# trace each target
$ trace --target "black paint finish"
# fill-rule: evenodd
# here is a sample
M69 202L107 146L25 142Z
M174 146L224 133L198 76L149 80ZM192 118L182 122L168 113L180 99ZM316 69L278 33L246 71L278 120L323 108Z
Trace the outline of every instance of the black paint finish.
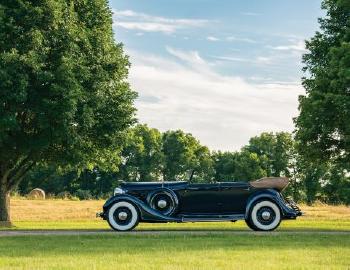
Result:
M108 199L103 207L103 213L106 213L109 207L116 202L123 200L133 203L138 209L143 222L172 222L234 220L243 219L247 218L251 205L258 200L265 199L273 201L280 207L282 215L284 219L294 219L301 214L286 201L278 191L271 189L259 189L252 187L248 182L221 182L210 184L190 184L186 182L141 182L139 183L122 183L121 188L126 192L123 194L118 194ZM163 215L162 212L151 207L149 201L149 195L162 191L166 190L173 194L177 203L176 210L169 215ZM105 214L101 215L105 218Z

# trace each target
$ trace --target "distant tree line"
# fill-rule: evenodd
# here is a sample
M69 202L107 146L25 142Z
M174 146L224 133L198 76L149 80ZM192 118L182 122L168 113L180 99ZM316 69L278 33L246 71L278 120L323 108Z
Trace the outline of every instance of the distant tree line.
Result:
M115 170L103 170L96 167L79 171L60 167L54 167L42 164L28 174L19 186L19 192L25 194L33 188L39 187L50 193L60 197L73 196L83 199L109 196L120 181L138 181L187 180L191 171L195 171L192 181L199 183L231 181L248 181L269 176L285 176L290 178L290 184L285 194L299 201L304 201L310 204L317 200L329 203L350 203L350 177L348 172L335 163L311 163L297 153L298 145L290 133L283 132L275 133L264 133L250 139L248 144L239 151L231 152L211 151L190 134L180 130L161 133L159 130L140 124L128 130L124 146L120 153L120 163Z

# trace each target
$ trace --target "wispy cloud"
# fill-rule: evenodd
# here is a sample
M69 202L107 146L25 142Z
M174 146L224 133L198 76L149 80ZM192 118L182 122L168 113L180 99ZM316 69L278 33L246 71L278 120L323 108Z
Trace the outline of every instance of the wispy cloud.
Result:
M297 95L304 93L301 85L276 83L271 82L258 84L250 83L237 76L226 76L216 72L210 64L196 51L184 51L167 46L166 51L177 59L171 60L167 58L132 51L128 52L133 63L130 72L130 80L133 88L139 92L140 97L136 103L138 110L138 116L141 122L145 122L161 130L176 129L180 128L195 135L205 144L213 149L230 150L238 149L248 142L249 138L264 131L291 131L293 127L292 119L297 113Z
M178 50L167 46L166 49L167 52L171 55L185 62L194 66L196 66L199 64L201 65L206 64L204 65L208 64L202 59L197 51L188 51Z
M240 14L247 16L257 16L262 15L260 13L252 12L241 12Z
M250 43L254 44L252 43L258 43L254 40L249 38L245 38L233 36L230 36L226 37L226 40L229 41L234 41L241 42Z
M271 59L270 57L266 57L260 56L258 57L257 57L255 61L258 63L267 64L271 63Z
M143 31L148 32L160 32L164 33L169 34L173 33L180 29L190 28L197 27L202 27L206 25L209 21L204 19L190 19L182 18L178 19L155 16L130 10L113 10L113 15L114 25L120 27L131 30Z
M188 51L178 50L168 46L167 45L166 50L167 52L172 55L184 61L194 63L198 63L198 62L202 63L205 61L198 55L200 54L196 51Z
M293 42L292 44L277 46L271 47L272 49L282 51L293 51L304 52L306 51L305 46L305 45L304 41L300 40L297 42Z
M270 57L259 56L255 58L246 58L231 56L214 56L215 59L226 61L237 62L249 63L256 64L270 64L272 60Z
M219 41L219 38L212 36L208 36L206 39L210 41L214 41L215 43L215 41Z

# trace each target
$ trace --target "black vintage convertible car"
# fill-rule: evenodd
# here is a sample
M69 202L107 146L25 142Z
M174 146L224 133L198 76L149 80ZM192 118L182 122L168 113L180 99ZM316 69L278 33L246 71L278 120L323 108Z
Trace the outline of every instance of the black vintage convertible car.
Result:
M245 220L247 225L253 230L270 231L278 227L282 219L293 219L303 214L292 200L283 198L281 192L288 184L288 178L273 178L269 177L249 182L221 182L210 184L191 184L185 181L169 182L148 182L122 183L120 187L115 189L114 194L103 206L103 212L96 215L108 221L111 228L118 231L127 231L136 227L139 222L184 222L217 221L230 221Z

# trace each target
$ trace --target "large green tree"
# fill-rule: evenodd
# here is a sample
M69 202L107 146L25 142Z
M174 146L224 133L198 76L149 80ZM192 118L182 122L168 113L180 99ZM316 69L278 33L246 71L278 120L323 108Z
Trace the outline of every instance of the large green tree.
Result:
M266 158L265 159L266 161L264 169L266 170L267 176L289 176L289 166L293 155L294 147L294 141L290 133L285 132L271 133L264 132L257 136L253 137L249 140L249 144L245 148L249 151L255 153L262 159Z
M179 130L175 131L168 131L163 134L163 147L164 161L163 176L165 180L183 179L187 177L187 173L192 170L195 170L196 181L209 181L213 174L213 162L208 148L201 145L199 141L190 134Z
M234 168L235 166L234 179L236 181L249 181L258 179L267 176L266 168L266 164L268 159L265 155L261 156L253 152L251 152L243 147L241 151L236 153L235 162Z
M220 181L237 181L244 180L246 181L255 179L266 176L290 176L290 171L292 163L294 150L294 142L291 134L284 132L274 134L266 132L251 138L248 145L244 146L239 152L219 152L213 153L213 157L215 170L215 180Z
M122 161L119 168L118 179L126 181L155 181L160 179L163 166L162 139L161 133L156 129L150 128L146 125L137 125L129 130L125 145L122 151Z
M214 169L215 173L214 176L215 181L231 181L235 180L235 159L237 155L237 153L233 152L227 152L229 151L224 152L218 151L219 152L214 152L212 153L212 157L214 164Z
M306 42L306 48L310 51L304 55L303 59L306 75L303 79L303 84L306 90L306 95L299 98L300 104L299 106L300 114L295 121L297 130L296 134L296 138L300 143L299 150L304 157L310 159L314 162L321 161L321 162L332 161L340 162L349 164L350 160L350 42L350 0L324 0L322 6L327 12L326 17L319 20L321 30L315 34L313 38Z
M257 153L249 151L246 147L242 147L241 151L235 152L219 152L213 153L212 157L214 162L215 176L215 181L248 181L258 179L267 175L266 169L268 160L266 156L264 155L259 156Z
M329 169L325 175L323 180L321 183L323 187L322 190L322 196L324 201L328 203L337 204L343 204L350 205L350 176L348 170L345 170L341 165L337 164L331 164Z
M90 164L115 164L118 160L118 155L124 130L134 122L134 111L133 102L135 95L126 80L129 66L128 58L124 55L121 44L114 43L111 11L106 0L87 1L83 0L0 0L0 220L5 224L10 223L9 208L9 192L15 188L24 176L37 162L66 163L83 166Z
M303 190L305 194L305 199L306 203L310 205L316 201L316 199L320 199L321 183L322 179L327 171L327 165L323 163L312 163L308 160L306 160L300 155L298 162L298 177L302 186ZM297 199L294 191L293 197Z

